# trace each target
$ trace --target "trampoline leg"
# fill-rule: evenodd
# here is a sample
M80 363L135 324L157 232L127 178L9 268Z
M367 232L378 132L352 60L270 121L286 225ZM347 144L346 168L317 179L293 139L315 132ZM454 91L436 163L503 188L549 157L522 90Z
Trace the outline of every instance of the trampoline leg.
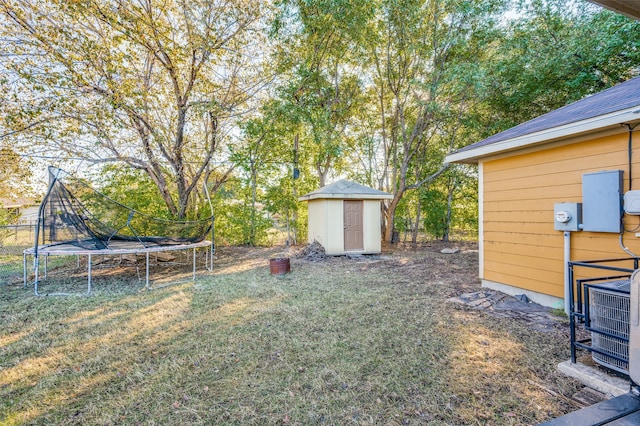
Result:
M149 289L149 252L146 252L146 262L145 269L146 267L145 278L145 289Z
M27 269L26 254L23 253L23 288L26 289L27 285Z
M87 294L88 296L91 292L91 277L92 259L92 255L90 254L88 254L88 287Z
M39 269L39 260L37 256L35 256L34 259L34 294L39 297L38 289Z
M44 275L44 279L47 279L48 269L48 254L45 255Z
M215 250L213 243L213 239L210 247L209 250L209 271L213 271L214 249Z

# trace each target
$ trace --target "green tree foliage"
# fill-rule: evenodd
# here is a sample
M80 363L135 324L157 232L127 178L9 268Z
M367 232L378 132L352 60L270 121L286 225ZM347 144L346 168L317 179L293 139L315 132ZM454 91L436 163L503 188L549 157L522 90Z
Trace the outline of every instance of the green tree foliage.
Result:
M168 210L166 205L162 200L157 187L147 174L144 171L136 169L119 167L115 165L107 165L100 169L99 176L93 176L93 180L97 183L95 189L112 199L126 206L153 217L168 219L172 218L171 214Z
M445 241L449 241L451 235L455 232L462 234L473 234L477 227L477 177L473 170L468 167L457 166L451 168L439 179L419 192L420 202L423 207L424 217L422 223L425 232L435 238Z
M251 199L252 195L251 186L245 185L241 179L232 178L225 183L214 199L214 209L216 213L215 222L215 237L218 244L265 245L269 243L268 231L273 225L270 215L264 209L245 201Z
M366 0L348 1L339 0L314 2L291 0L278 2L279 13L274 24L274 35L281 43L277 58L280 70L289 78L282 82L278 91L283 108L289 111L291 123L297 128L303 159L309 162L318 178L320 186L324 186L329 175L338 173L345 168L343 152L346 136L355 111L361 103L362 82L356 71L355 64L360 60L358 56L366 23L374 12L374 3Z
M488 108L484 112L485 135L489 135L518 124L619 83L637 75L640 58L640 22L584 2L549 0L527 2L520 16L504 28L500 41L496 45L491 61L486 64L486 74L490 77L486 84Z
M26 160L19 155L11 148L2 144L0 147L0 198L17 198L30 192L30 188L26 185L31 175L30 165L30 161Z
M288 135L282 125L287 122L279 103L272 102L263 106L260 116L250 119L242 125L242 141L233 148L230 158L236 166L237 175L245 190L238 192L236 200L242 200L242 209L235 215L244 219L237 224L245 228L238 234L242 236L243 244L255 245L265 241L270 222L267 218L266 211L263 207L266 201L263 188L273 185L281 175L289 173L293 159L285 139ZM239 206L235 205L231 209L238 210Z
M50 0L38 1L0 0L0 51L0 87L6 95L0 101L4 114L0 123L0 139L12 149L40 153L63 149L68 156L119 164L108 171L102 188L115 196L137 194L126 203L173 217L198 217L206 209L200 190L204 181L214 193L219 232L227 242L259 245L269 240L268 228L275 225L288 230L291 243L305 225L297 197L342 176L394 194L385 207L385 239L389 242L395 228L415 240L419 229L446 240L452 231L474 227L476 206L474 170L442 164L446 153L637 75L640 58L640 23L581 1L543 0L341 0L249 2L242 0L137 1ZM301 178L291 177L295 162ZM117 168L124 163L137 171ZM503 15L508 6L514 14Z
M15 222L17 218L14 213L2 207L2 199L15 199L26 195L30 195L31 191L27 184L31 176L30 162L24 159L8 146L0 145L0 226Z
M118 162L145 171L157 186L164 202L172 215L183 219L187 214L193 194L215 171L211 161L228 141L226 136L253 93L259 71L260 52L251 44L259 40L260 32L256 32L262 13L262 3L239 0L204 1L124 1L60 0L24 1L2 0L0 4L2 50L14 53L2 57L2 68L9 76L4 125L8 130L4 135L25 136L33 151L38 143L45 150L58 149L73 157L81 157L94 162Z
M298 185L304 188L303 192L307 193L304 180L299 181L290 175L286 175L275 184L267 188L265 209L272 213L277 223L281 229L285 229L287 233L287 243L294 244L298 236L306 235L307 227L306 214L301 214L300 206L297 200Z
M476 81L465 67L483 60L486 46L491 42L495 23L492 18L500 9L502 2L472 1L454 1L383 1L375 32L378 36L371 45L371 54L375 71L374 79L379 100L380 128L384 147L385 165L382 178L394 198L387 206L385 240L391 241L396 209L407 191L418 188L434 179L447 168L441 164L433 169L425 168L424 163L432 164L431 158L451 149L456 129L462 125L461 119L469 105L467 101L475 96Z

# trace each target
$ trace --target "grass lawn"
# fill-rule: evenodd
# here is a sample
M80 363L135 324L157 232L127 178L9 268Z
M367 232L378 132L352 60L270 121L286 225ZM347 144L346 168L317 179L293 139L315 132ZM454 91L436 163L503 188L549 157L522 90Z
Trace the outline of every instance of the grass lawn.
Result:
M568 397L579 388L576 383L557 372L556 364L569 358L569 340L565 329L540 332L518 321L493 317L482 311L473 311L445 301L452 296L478 289L477 252L470 251L451 255L440 254L438 245L424 245L417 249L399 249L366 259L331 258L317 263L292 257L292 273L282 277L269 275L268 258L278 252L273 249L220 248L213 273L202 273L197 281L143 292L141 283L119 284L116 277L94 277L93 295L86 297L36 297L20 284L0 286L0 424L183 425L187 424L298 425L532 425L576 409Z

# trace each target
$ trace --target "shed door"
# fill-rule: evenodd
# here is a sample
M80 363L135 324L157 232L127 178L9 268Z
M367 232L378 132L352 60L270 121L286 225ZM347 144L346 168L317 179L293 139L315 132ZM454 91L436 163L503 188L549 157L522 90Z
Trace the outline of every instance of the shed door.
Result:
M357 250L363 250L363 201L352 201L344 200L344 251Z

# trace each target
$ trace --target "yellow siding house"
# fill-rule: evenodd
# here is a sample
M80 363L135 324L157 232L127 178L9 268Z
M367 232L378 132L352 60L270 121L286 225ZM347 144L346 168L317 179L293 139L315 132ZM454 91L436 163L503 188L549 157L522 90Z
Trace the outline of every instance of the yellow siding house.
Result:
M547 306L561 307L564 301L565 289L565 255L567 248L571 261L629 257L628 253L640 254L640 215L623 213L623 194L632 189L640 189L640 138L635 130L640 122L640 77L628 81L512 128L450 154L445 161L477 164L479 180L479 237L480 275L483 285L514 295L525 294L532 300ZM615 226L618 220L620 230L596 231L585 229L571 232L569 246L563 232L555 229L554 206L558 203L581 203L583 217L602 207L592 202L588 208L583 202L584 191L599 201L600 194L584 179L598 172L612 172L621 175L618 218L612 218ZM602 197L602 204L610 202Z

